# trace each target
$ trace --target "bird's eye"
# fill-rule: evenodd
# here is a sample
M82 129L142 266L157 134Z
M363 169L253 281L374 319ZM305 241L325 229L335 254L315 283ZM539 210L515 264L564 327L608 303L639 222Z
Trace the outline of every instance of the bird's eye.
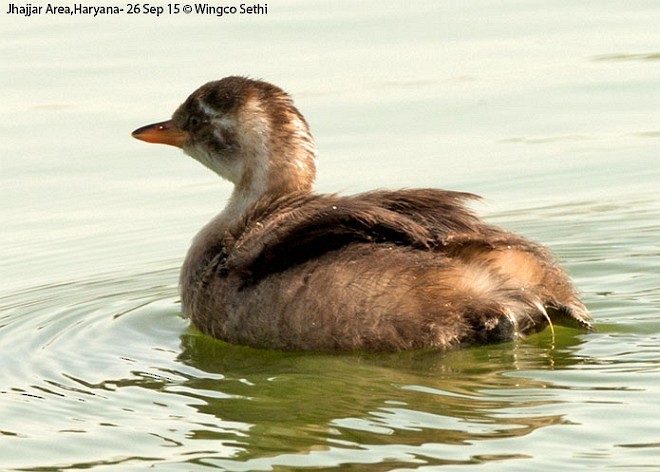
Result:
M189 127L192 128L196 128L200 125L201 121L197 116L191 116L189 119Z

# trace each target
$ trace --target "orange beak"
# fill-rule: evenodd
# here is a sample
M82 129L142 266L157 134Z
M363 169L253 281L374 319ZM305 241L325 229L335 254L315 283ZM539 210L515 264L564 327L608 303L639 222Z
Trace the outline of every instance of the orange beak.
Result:
M188 137L188 133L175 126L171 120L170 120L141 127L132 132L132 136L137 139L147 142L154 143L158 143L170 145L182 148Z

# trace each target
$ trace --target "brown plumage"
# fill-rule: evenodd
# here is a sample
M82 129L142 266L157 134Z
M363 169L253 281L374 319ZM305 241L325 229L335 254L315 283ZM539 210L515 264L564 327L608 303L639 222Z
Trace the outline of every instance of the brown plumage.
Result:
M432 189L377 191L351 196L321 195L311 192L315 171L316 148L306 122L286 93L271 84L239 77L230 77L202 86L187 99L169 121L140 128L132 135L143 140L177 146L236 185L226 208L199 233L189 251L180 276L183 310L201 331L227 342L269 348L304 350L361 350L390 351L421 348L438 348L503 341L544 329L551 322L591 329L590 318L567 275L545 248L480 220L464 203L475 195Z

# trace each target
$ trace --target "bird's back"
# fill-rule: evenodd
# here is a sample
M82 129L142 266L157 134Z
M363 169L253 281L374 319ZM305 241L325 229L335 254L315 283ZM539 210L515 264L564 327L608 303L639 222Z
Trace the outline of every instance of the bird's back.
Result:
M228 342L259 347L307 350L398 350L414 348L448 348L456 345L502 341L543 329L551 322L590 328L590 318L565 272L561 270L547 250L523 238L484 223L463 205L471 194L428 189L372 192L348 197L303 193L259 200L238 224L226 227L219 221L204 230L191 248L183 269L181 282L183 309L201 331Z

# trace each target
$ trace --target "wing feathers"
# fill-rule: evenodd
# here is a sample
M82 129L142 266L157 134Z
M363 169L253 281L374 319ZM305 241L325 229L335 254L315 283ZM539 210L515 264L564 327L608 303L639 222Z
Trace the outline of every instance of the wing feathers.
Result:
M225 249L229 256L225 262L227 268L239 272L253 283L271 273L280 272L292 266L355 242L374 242L423 249L431 249L457 233L475 232L482 225L478 219L462 205L464 200L477 197L469 194L428 189L422 190L385 191L371 192L350 197L310 195L296 195L288 198L259 202L236 230L237 237L228 237L225 241Z

